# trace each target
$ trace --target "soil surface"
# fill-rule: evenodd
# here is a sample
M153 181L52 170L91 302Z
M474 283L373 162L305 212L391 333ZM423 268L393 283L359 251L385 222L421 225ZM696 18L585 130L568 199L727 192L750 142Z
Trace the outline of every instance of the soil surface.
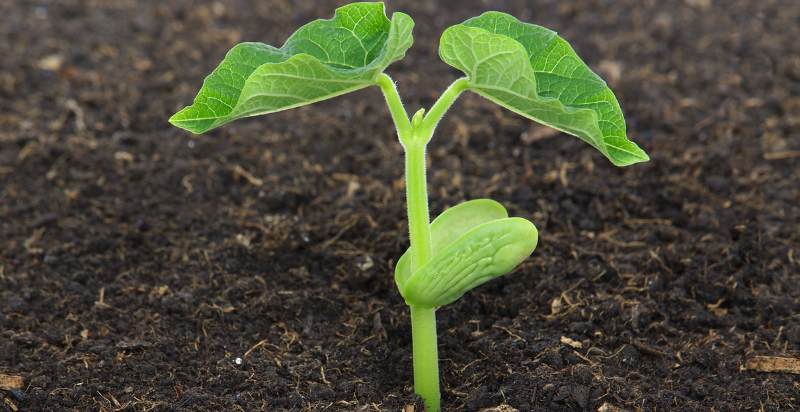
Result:
M8 0L0 2L0 247L0 374L23 377L21 389L0 390L1 411L163 411L398 410L415 403L411 382L409 314L392 281L393 261L407 248L401 151L378 89L369 89L300 109L233 123L204 136L192 137L166 124L168 116L191 100L206 75L234 43L247 40L279 44L303 22L331 15L337 1L266 1ZM611 85L627 114L630 135L653 156L649 163L618 170L584 142L537 126L474 95L464 95L441 125L429 152L432 213L471 198L492 197L538 225L541 245L515 273L486 284L438 311L443 397L446 410L601 411L785 411L800 408L800 375L747 369L753 356L800 357L800 2L779 0L469 1L446 2L393 1L389 7L414 16L416 43L406 59L389 67L410 110L429 105L458 74L437 58L438 35L445 27L493 8L558 30Z

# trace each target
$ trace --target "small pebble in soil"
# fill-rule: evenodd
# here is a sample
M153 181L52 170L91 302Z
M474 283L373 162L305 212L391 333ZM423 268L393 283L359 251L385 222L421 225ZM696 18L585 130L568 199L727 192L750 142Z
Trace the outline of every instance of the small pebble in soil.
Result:
M242 366L243 364L243 359L240 357L236 357L234 361L234 364L238 366Z
M356 264L358 268L362 271L366 271L373 267L374 263L372 259L369 255L364 255L358 259L358 261Z

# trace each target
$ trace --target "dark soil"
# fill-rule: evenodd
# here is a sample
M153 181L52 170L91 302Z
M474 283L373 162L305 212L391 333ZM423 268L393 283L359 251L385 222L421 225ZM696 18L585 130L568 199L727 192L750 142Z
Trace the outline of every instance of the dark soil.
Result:
M279 44L301 23L332 14L335 1L86 1L3 0L0 11L0 374L23 376L22 390L0 391L1 411L161 411L398 410L412 403L409 314L393 284L393 261L407 248L401 152L378 90L370 89L305 108L234 123L205 136L191 137L165 123L170 114L191 101L203 78L233 44L247 39ZM630 135L652 155L652 162L619 170L578 139L552 133L471 94L462 98L442 125L430 150L432 211L469 199L490 196L538 225L540 247L515 273L481 287L438 312L444 402L448 410L621 410L693 411L796 410L800 405L800 375L745 370L747 360L756 355L800 357L800 2L784 0L458 1L444 3L397 1L389 9L406 11L417 20L416 44L406 59L390 68L410 109L429 105L458 74L437 59L437 37L445 27L493 7L558 30L611 83L628 116Z

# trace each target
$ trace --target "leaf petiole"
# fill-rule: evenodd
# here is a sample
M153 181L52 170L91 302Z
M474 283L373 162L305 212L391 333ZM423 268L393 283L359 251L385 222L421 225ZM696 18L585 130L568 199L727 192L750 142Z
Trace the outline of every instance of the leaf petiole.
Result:
M384 96L392 118L396 128L398 136L402 144L405 145L405 142L411 138L411 124L408 115L397 90L394 80L390 76L385 73L380 73L375 81L377 85L381 90Z
M469 82L467 78L460 78L451 84L433 105L425 116L420 126L420 134L425 137L425 143L429 142L439 122L450 108L463 91L467 90L469 86Z

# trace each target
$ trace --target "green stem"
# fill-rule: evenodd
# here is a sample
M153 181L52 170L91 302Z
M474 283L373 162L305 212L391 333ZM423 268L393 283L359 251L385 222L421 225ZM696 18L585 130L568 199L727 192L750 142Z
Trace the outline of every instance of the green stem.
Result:
M376 83L380 88L384 96L398 134L399 139L405 144L405 140L411 139L411 124L404 106L398 93L394 81L387 74L381 73L376 80Z
M429 261L432 255L426 175L426 145L415 139L405 145L406 185L406 191L407 211L409 223L409 231L411 254L411 273L413 273Z
M432 255L427 188L425 144L416 134L410 142L405 143L407 210L408 215L412 274L429 261ZM426 411L439 412L440 402L437 339L435 309L415 306L410 306L412 329L412 354L415 392L422 397L425 402Z
M407 208L411 249L411 268L412 274L429 261L432 255L427 189L425 144L416 135L411 142L405 144ZM426 411L438 412L440 405L439 372L435 309L410 305L412 329L412 354L415 392L422 397L425 402Z
M426 147L438 123L457 98L468 86L467 79L458 79L444 92L426 115L422 109L410 120L397 91L393 80L387 75L382 73L376 80L384 95L405 152L406 195L409 230L411 261L411 274L425 265L432 258L432 248L426 174ZM440 396L435 308L410 305L411 314L414 385L415 391L425 402L426 412L440 412Z
M435 309L415 306L411 306L412 339L414 384L415 393L422 397L425 403L425 410L429 412L438 412L440 408L440 398L436 320Z

